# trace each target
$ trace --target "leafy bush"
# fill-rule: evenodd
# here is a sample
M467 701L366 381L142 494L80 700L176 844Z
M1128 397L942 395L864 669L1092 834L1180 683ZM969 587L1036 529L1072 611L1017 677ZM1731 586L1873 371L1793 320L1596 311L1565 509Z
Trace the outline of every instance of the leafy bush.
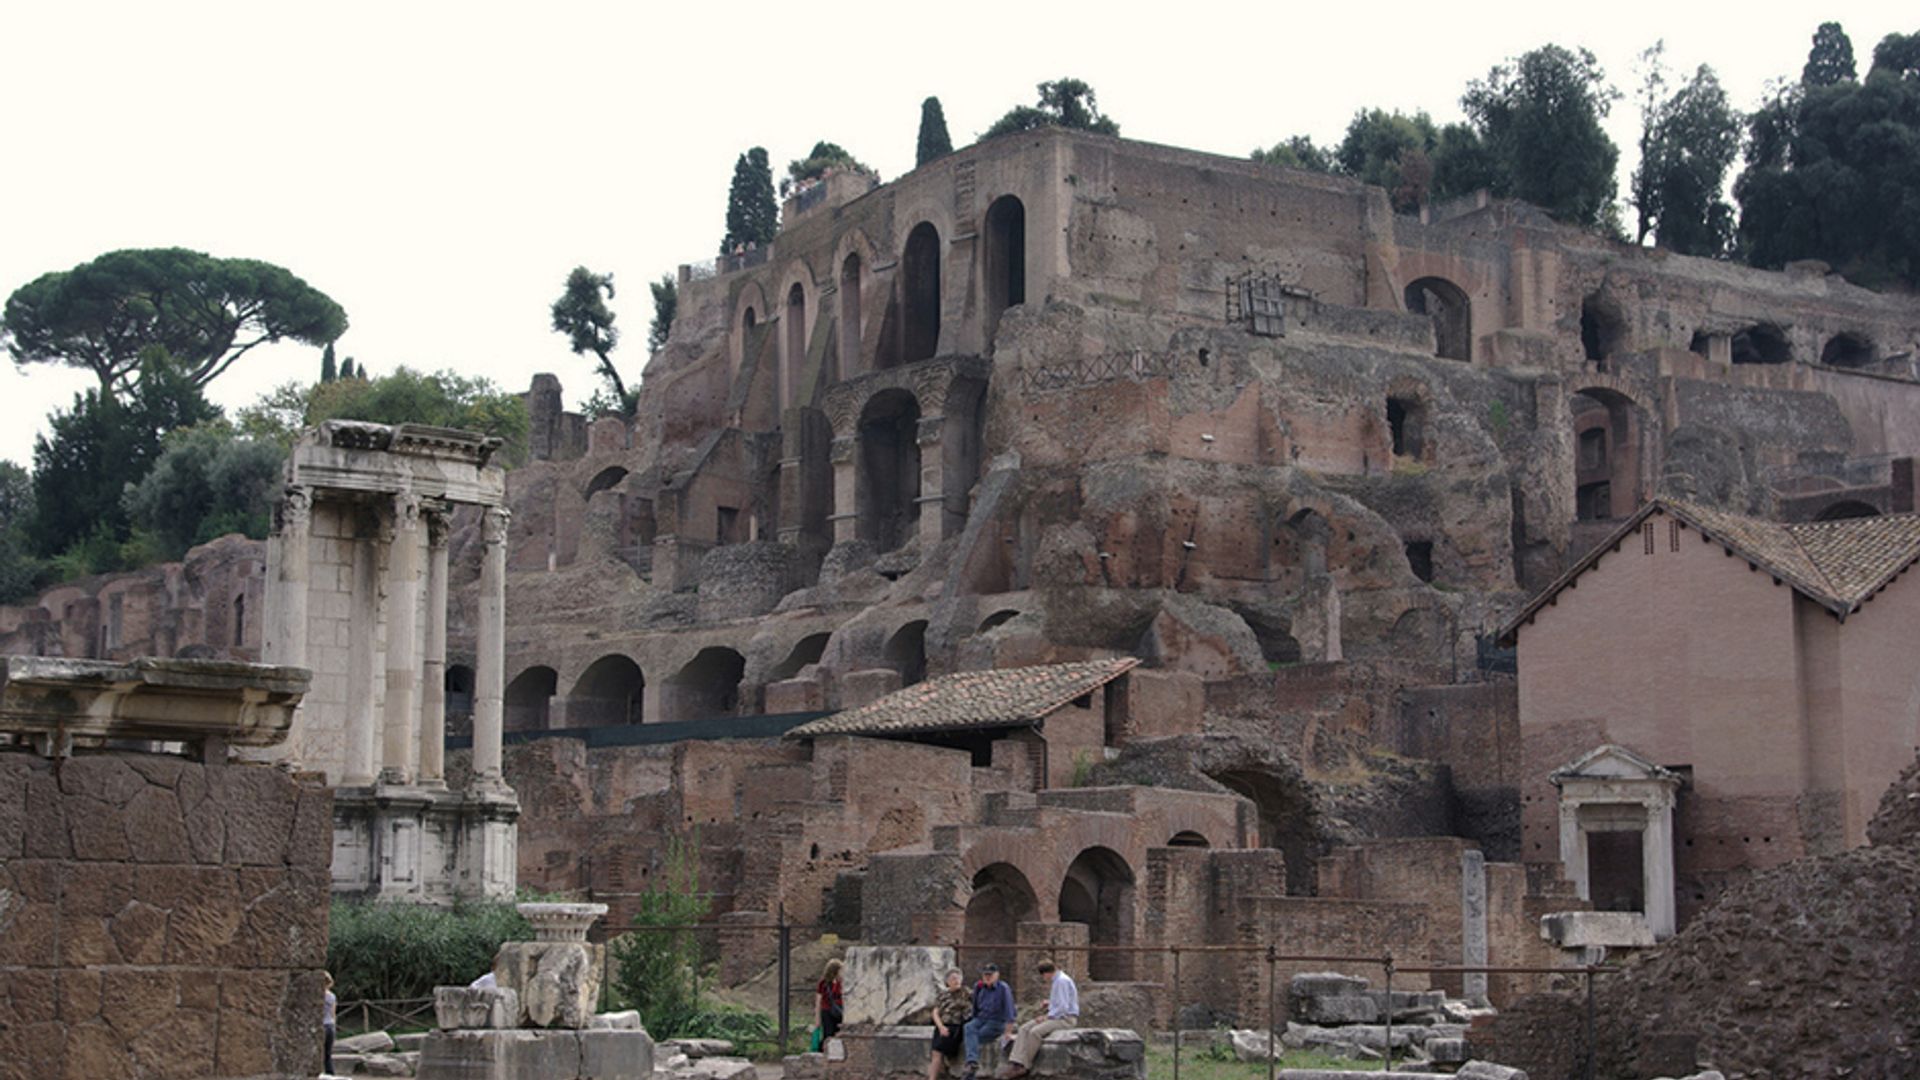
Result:
M657 1038L692 1036L693 1027L710 1008L701 1001L701 959L699 945L692 931L647 928L694 925L706 917L710 904L699 892L697 844L671 838L664 865L643 894L634 921L634 930L613 940L611 947L613 990L627 1007L638 1011L647 1030Z
M465 985L490 969L501 942L532 939L531 927L512 905L504 903L468 903L446 908L409 904L337 900L332 904L328 964L339 1000L409 1000L430 997L436 985Z

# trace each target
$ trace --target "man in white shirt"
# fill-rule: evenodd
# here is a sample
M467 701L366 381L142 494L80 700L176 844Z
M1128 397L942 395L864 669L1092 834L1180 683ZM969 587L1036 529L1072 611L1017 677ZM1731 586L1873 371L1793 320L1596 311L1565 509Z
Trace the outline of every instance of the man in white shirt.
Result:
M1023 1024L1016 1034L1007 1067L998 1074L1001 1080L1013 1080L1027 1075L1043 1042L1050 1033L1077 1026L1079 1014L1077 986L1073 979L1051 961L1040 963L1037 971L1049 984L1048 1003L1044 1014Z

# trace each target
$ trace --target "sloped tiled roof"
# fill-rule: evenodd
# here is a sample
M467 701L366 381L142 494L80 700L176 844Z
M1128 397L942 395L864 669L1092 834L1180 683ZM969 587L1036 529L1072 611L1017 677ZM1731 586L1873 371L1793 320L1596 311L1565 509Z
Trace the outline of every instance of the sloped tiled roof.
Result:
M1560 593L1656 513L1672 515L1783 582L1844 620L1920 558L1920 514L1902 514L1819 522L1781 523L1746 517L1678 500L1659 499L1649 502L1532 601L1500 631L1500 640L1508 641Z
M1121 676L1139 663L1135 658L1125 657L1082 662L964 672L943 676L896 691L865 706L806 723L789 732L789 737L804 738L838 734L891 735L1032 725L1059 708Z

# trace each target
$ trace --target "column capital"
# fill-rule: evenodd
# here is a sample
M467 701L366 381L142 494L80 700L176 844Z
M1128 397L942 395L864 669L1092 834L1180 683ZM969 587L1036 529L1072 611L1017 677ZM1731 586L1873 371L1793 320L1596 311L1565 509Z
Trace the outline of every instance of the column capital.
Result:
M448 544L451 528L451 509L446 503L435 500L423 503L421 510L427 525L429 546L433 548L443 548Z
M281 496L275 505L273 527L276 534L290 530L305 530L311 525L312 493L307 487L299 485L286 485Z
M488 546L505 545L508 537L508 531L512 514L510 510L502 506L488 506L483 513L482 531L484 541Z
M413 531L419 526L423 511L423 501L420 496L410 491L404 491L394 495L392 499L392 529Z

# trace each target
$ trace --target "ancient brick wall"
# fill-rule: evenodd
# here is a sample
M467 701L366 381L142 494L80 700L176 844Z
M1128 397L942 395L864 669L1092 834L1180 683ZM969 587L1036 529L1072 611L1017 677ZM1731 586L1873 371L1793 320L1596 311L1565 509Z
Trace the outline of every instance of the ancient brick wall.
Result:
M108 751L54 762L18 752L0 754L0 1077L306 1077L318 1070L329 891L331 796L325 789L261 764L209 766L160 755Z

